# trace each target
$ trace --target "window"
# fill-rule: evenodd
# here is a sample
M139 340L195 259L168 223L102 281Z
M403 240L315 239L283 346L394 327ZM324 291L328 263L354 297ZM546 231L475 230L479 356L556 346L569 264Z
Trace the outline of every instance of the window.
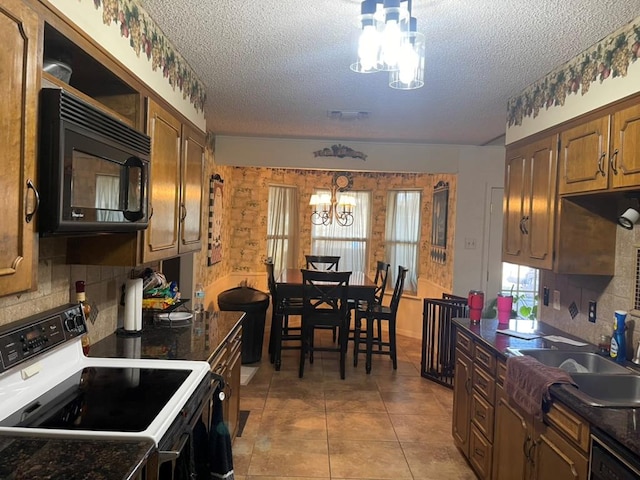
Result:
M507 263L503 263L502 286L501 293L513 295L514 299L513 304L513 310L517 313L517 318L528 319L535 319L537 314L539 279L539 270L530 267Z
M370 220L370 208L371 196L370 192L360 191L349 191L349 195L355 197L356 203L354 210L354 223L350 226L341 226L334 221L328 225L312 225L311 234L311 254L322 255L336 255L341 257L339 268L343 271L367 271L367 254L369 242ZM314 193L323 194L331 194L325 190L318 190Z
M385 252L387 262L391 264L390 273L390 284L395 285L398 266L402 265L408 269L404 287L404 291L411 293L417 293L418 250L420 235L420 219L421 191L415 190L400 190L388 192L385 240Z
M296 187L280 186L270 186L268 200L267 237L267 256L272 257L276 276L284 269L296 267L298 228L298 196Z

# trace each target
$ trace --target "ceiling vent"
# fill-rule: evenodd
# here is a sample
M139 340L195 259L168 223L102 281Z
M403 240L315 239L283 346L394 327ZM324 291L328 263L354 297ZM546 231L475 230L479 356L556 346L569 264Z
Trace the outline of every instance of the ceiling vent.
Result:
M347 111L335 110L331 110L327 112L328 117L333 120L353 121L356 120L365 120L369 118L370 112L364 111Z

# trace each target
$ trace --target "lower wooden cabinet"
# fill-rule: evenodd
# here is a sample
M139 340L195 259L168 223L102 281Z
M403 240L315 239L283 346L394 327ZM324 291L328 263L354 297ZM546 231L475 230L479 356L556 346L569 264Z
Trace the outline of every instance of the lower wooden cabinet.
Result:
M461 349L456 349L454 393L453 398L453 410L452 435L455 443L465 456L469 456L470 407L471 391L472 365L471 359Z
M537 421L523 413L509 401L502 386L498 386L497 393L495 429L493 448L493 466L491 478L497 480L586 480L588 476L588 442L584 451L582 445L573 441L574 434L579 432L579 437L588 436L588 425L561 405L553 405L544 423ZM561 411L559 418L565 418L566 413L573 420L565 424L570 427L549 425L549 416L559 417L557 412Z
M588 423L563 404L555 402L545 414L544 421L536 421L532 415L525 414L506 394L503 386L506 373L506 361L484 343L477 340L463 328L456 331L456 349L452 428L453 441L469 462L479 479L506 480L587 480L590 428Z
M241 325L238 325L229 335L214 355L209 361L212 373L223 377L225 381L223 407L224 420L228 428L232 441L238 433L239 421L240 393L241 367L241 352L242 330ZM220 401L216 398L211 401Z

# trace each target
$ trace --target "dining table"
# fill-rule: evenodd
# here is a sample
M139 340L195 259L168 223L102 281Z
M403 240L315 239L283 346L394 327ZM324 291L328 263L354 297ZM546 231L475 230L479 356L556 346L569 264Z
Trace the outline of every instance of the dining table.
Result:
M288 268L283 270L276 279L276 287L278 294L278 298L303 298L303 281L301 269L292 268ZM355 271L351 275L349 281L348 296L350 300L359 301L365 301L369 304L373 303L375 299L376 284L363 272Z

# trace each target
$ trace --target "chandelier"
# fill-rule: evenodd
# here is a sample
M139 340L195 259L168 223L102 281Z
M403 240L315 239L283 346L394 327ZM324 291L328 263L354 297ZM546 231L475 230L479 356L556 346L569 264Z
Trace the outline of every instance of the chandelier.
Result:
M331 225L334 219L339 226L351 226L354 221L353 211L356 204L355 196L343 193L350 189L352 180L350 175L346 173L336 173L333 178L333 182L330 193L322 192L312 194L309 204L314 208L311 217L312 224L317 225Z
M408 90L420 88L424 85L424 61L425 47L424 34L417 32L417 19L411 16L411 0L366 0L361 3L361 13L358 17L359 23L359 35L356 61L350 66L351 70L360 73L389 72L389 87L396 89Z

